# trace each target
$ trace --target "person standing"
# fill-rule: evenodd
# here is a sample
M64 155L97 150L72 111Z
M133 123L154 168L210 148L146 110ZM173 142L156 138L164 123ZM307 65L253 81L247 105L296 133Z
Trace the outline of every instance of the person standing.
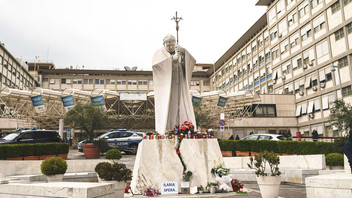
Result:
M236 134L235 140L240 140L239 136L237 135Z
M318 141L319 137L319 136L316 130L314 129L312 133L312 137L314 142Z

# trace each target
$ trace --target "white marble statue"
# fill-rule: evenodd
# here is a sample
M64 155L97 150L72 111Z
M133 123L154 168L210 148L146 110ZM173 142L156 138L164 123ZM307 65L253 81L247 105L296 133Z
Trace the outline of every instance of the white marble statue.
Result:
M156 131L163 135L168 130L174 129L175 125L181 125L185 121L190 121L195 127L196 125L192 102L190 97L189 90L193 68L196 61L188 51L176 44L175 37L171 35L166 35L163 40L164 48L158 50L154 55L152 63L153 67L154 94L155 108L155 119Z

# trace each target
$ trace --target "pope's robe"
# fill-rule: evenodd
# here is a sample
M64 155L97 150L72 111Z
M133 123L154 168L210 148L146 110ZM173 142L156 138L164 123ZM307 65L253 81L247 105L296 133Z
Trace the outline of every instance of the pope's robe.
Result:
M164 134L168 130L173 130L176 125L182 125L184 121L190 121L195 127L196 124L192 102L189 92L189 90L193 69L196 61L187 50L184 49L182 61L174 61L172 56L164 47L155 53L153 59L152 65L153 71L154 92L155 112L155 127L159 134Z

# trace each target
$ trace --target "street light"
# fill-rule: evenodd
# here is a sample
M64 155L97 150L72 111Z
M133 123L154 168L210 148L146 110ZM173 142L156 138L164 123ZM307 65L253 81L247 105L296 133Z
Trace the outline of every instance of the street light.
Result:
M337 68L338 72L340 88L341 95L341 99L343 99L342 86L341 80L340 69L338 65L336 66L337 65L333 65L331 66L331 70L333 73L336 69L334 68Z

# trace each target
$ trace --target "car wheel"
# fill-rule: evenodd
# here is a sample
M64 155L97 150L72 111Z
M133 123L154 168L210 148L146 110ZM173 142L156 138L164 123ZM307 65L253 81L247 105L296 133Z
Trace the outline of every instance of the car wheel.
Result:
M130 151L128 153L135 155L136 154L138 149L138 145L134 144L135 145L131 145L128 150Z

